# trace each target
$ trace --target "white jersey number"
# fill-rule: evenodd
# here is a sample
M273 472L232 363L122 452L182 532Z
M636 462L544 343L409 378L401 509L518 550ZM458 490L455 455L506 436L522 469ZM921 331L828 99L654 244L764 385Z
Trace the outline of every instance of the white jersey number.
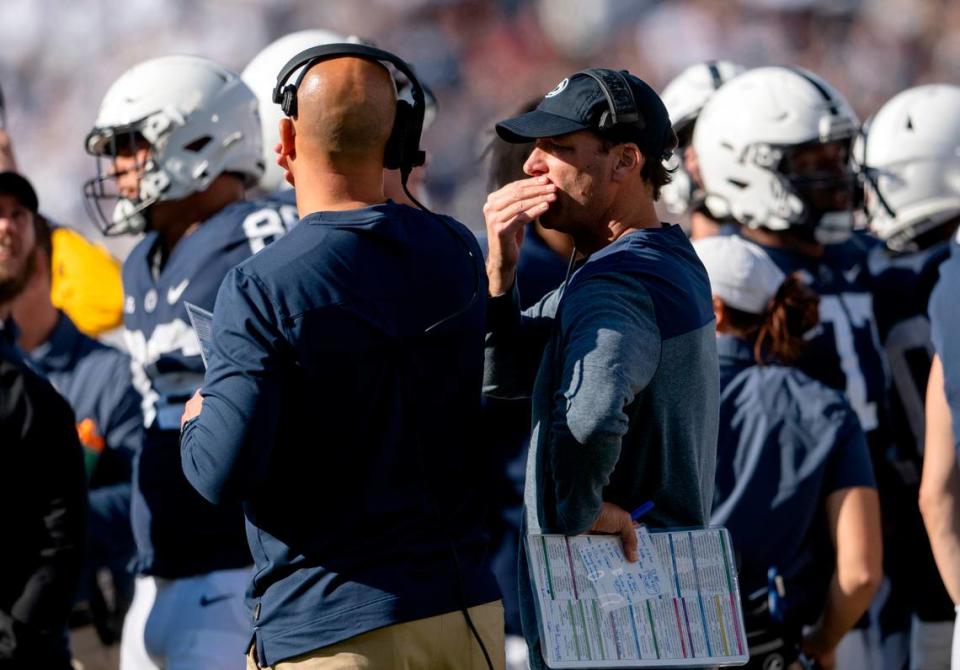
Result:
M256 254L269 244L285 234L297 223L298 217L296 208L290 205L283 205L279 209L265 208L249 214L244 220L242 227L250 245L251 253Z
M835 342L842 370L846 380L846 397L856 412L864 431L868 432L878 427L877 403L869 401L867 387L861 364L854 342L854 328L869 328L877 350L880 351L873 315L872 297L867 293L845 293L847 294L821 296L820 305L820 317L822 322L831 324L834 332Z
M892 378L899 398L916 442L917 453L923 454L925 424L925 412L924 408L927 379L934 352L932 343L930 321L924 316L918 315L898 323L891 328L884 343L886 355L891 368Z
M203 383L203 373L187 371L151 375L148 370L162 355L177 352L186 357L200 356L200 343L191 326L179 318L168 323L157 326L148 341L141 331L125 330L124 334L131 361L132 383L142 397L141 404L145 428L155 426L163 430L176 430L179 426L179 418L186 400Z

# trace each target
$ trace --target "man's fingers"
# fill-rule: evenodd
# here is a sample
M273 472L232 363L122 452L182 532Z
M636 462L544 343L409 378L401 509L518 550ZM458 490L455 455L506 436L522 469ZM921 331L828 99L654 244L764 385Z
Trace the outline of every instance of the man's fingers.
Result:
M190 399L185 403L184 410L181 417L181 430L186 422L194 418L202 412L203 398L201 394L201 389L198 389Z
M499 211L492 212L493 223L499 222L508 226L512 226L516 218L525 214L528 216L535 216L549 208L550 203L556 201L556 194L550 193L526 199L519 200L508 207Z
M505 222L495 227L496 231L502 237L514 236L530 222L548 210L550 201L533 204L519 212Z
M504 194L495 200L495 206L498 204L500 209L506 209L515 203L524 201L528 201L532 199L555 194L557 189L555 185L551 183L552 184L527 186L510 193Z
M520 211L528 211L537 206L543 203L548 203L556 201L557 196L555 192L550 192L522 199L519 203L521 206Z
M555 197L550 197L545 200L542 200L524 210L523 214L527 216L528 220L535 218L548 210L550 205L554 201Z
M495 209L502 209L508 207L513 203L517 201L556 191L556 185L543 178L537 178L512 183L488 195L487 202Z
M496 208L489 203L484 206L484 214L489 237L505 238L515 234L517 228L524 225L530 221L546 212L550 205L556 198L556 194L546 194L538 197L518 201L505 210Z
M621 535L624 553L628 561L635 562L638 560L638 542L635 530L631 519L628 514L626 520L621 530Z

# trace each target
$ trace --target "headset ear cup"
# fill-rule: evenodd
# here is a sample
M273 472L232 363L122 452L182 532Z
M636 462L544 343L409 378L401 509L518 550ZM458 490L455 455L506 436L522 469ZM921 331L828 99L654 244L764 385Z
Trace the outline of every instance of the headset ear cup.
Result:
M297 88L292 85L286 85L282 92L281 108L285 115L289 117L295 117L297 113Z
M407 143L410 130L410 124L413 110L410 104L404 100L399 100L396 105L395 118L393 127L385 149L384 166L388 169L400 169L406 161L408 148Z

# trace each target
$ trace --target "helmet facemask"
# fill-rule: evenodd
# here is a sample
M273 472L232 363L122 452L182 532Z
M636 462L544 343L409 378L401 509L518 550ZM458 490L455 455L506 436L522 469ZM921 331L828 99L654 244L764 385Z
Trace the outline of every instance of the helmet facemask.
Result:
M84 183L84 199L88 214L105 236L110 236L142 233L148 226L148 209L161 199L161 195L169 185L170 179L159 167L152 157L153 149L142 133L139 125L112 129L95 129L87 138L88 151L95 156L98 175ZM150 153L145 161L138 162L129 169L136 171L138 180L138 194L136 198L123 197L119 190L118 180L122 175L116 170L116 158L121 155L136 156L145 146Z
M881 238L889 249L896 253L905 253L918 251L925 246L921 241L943 225L956 219L960 211L957 200L951 203L948 199L928 198L928 206L907 207L907 212L899 211L890 200L890 194L911 188L910 180L899 170L908 169L911 165L881 168L860 163L857 167L857 174L863 187L863 209L872 227L882 229ZM923 161L915 161L913 165L944 172L943 165L928 160L929 165L923 165ZM913 175L913 180L918 180L918 175ZM906 219L906 225L900 222Z
M775 145L760 143L748 146L740 159L744 174L750 174L749 183L744 182L742 196L729 204L730 210L737 219L751 227L762 227L775 232L792 230L820 244L835 244L848 240L853 228L853 208L856 180L849 158L850 139L825 140L793 145Z
M796 225L812 228L813 239L822 244L835 244L848 240L853 228L853 211L855 200L856 179L850 159L851 138L843 138L794 146L784 151L779 168L790 188L803 204L803 211Z

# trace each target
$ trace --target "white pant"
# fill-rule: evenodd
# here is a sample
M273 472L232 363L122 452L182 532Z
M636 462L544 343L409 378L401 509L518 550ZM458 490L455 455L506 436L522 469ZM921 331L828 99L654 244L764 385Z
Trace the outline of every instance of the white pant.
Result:
M850 630L841 640L836 650L836 669L841 670L885 670L878 638L870 628Z
M923 622L914 617L912 621L912 626L910 642L910 670L951 670L951 646L955 627L954 622ZM953 667L959 667L953 660Z
M242 670L246 668L245 654L252 638L252 625L244 603L244 594L251 577L251 568L218 571L193 577L170 580L147 576L136 577L134 597L124 622L120 653L120 670Z
M951 658L951 670L960 670L960 605L954 609L957 613L957 617L955 621L953 636Z

